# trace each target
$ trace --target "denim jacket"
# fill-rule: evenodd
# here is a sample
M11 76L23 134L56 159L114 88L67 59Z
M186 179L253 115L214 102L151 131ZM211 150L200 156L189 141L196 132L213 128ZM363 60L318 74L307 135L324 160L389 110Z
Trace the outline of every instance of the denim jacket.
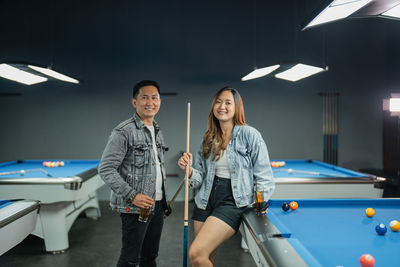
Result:
M227 151L233 196L237 207L244 207L252 203L254 199L254 190L264 191L264 201L268 201L272 194L275 188L272 170L270 165L267 147L261 135L255 128L248 126L236 126L233 131L232 138L227 147ZM189 181L192 188L199 188L197 195L195 197L195 202L198 208L205 209L212 189L215 172L215 161L212 160L212 155L207 159L203 158L202 148L201 146L195 156L192 176Z
M151 134L136 112L133 117L119 124L111 133L101 159L99 166L99 172L100 176L111 189L110 205L115 211L126 213L140 213L140 208L132 204L132 201L139 192L154 198L156 187L156 174L155 155L152 146L152 141ZM162 133L158 124L154 121L153 123L155 131L156 146L158 151L159 160L161 164L161 171L163 179L163 200L166 201L165 190L166 186L165 179L164 152L168 149L165 145Z

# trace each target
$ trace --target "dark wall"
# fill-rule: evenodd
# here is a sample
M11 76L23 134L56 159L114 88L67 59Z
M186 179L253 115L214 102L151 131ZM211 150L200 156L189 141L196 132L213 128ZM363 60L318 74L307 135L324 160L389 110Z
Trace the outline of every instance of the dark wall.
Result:
M179 152L185 150L186 120L186 102L192 102L191 150L197 149L204 131L211 100L216 91L227 84L236 87L244 99L247 122L261 131L267 143L272 158L310 158L322 160L322 99L317 93L327 91L339 91L339 165L355 169L382 167L382 99L392 92L399 92L400 42L400 22L386 19L359 19L340 21L302 32L298 30L301 22L312 10L317 1L279 1L273 4L269 1L223 1L85 1L1 1L0 22L3 26L0 47L0 62L25 61L41 65L52 65L54 69L82 80L82 84L76 85L53 81L29 87L0 78L0 92L21 93L21 96L0 96L0 161L37 158L100 158L109 134L113 127L123 120L130 117L134 111L130 103L132 85L142 79L153 79L159 81L163 92L176 92L178 96L164 96L161 110L157 118L161 125L170 149L167 155L167 173L177 173L176 160ZM290 60L329 66L329 71L295 83L268 77L241 83L240 78L252 70L254 66L263 67Z

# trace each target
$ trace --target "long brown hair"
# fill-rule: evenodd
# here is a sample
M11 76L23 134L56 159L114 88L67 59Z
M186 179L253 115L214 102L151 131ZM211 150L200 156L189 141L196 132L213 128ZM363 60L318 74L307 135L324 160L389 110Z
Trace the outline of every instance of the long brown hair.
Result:
M246 125L244 113L243 101L238 91L231 87L227 86L219 90L214 97L211 106L208 118L206 131L204 135L202 147L203 153L203 158L206 159L212 154L212 160L218 160L222 155L223 150L227 150L226 149L227 144L223 141L222 131L218 119L214 115L213 109L219 96L225 91L230 91L233 95L235 106L235 112L233 120L234 120L234 125Z

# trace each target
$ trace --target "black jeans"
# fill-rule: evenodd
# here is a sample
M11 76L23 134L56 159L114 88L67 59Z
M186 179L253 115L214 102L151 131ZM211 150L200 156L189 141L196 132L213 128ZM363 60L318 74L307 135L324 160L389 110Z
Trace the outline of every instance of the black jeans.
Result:
M116 267L140 266L141 267L156 267L156 258L158 255L159 246L164 220L164 213L161 201L156 201L154 212L149 217L147 223L139 222L138 219L139 214L129 214L121 213L120 215L122 223L122 245L121 254Z

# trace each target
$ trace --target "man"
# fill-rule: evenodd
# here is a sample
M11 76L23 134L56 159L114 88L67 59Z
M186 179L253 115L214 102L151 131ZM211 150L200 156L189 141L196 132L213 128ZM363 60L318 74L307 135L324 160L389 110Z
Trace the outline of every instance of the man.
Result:
M154 118L159 110L161 103L159 85L154 81L144 80L134 85L132 104L136 111L132 118L121 123L113 130L103 153L99 168L100 177L111 187L111 194L110 205L112 209L120 213L122 224L122 248L117 267L134 266L156 266L156 261L163 224L164 212L167 208L165 188L164 152L168 149L165 145L162 133ZM150 208L151 213L146 223L138 220L141 208Z

